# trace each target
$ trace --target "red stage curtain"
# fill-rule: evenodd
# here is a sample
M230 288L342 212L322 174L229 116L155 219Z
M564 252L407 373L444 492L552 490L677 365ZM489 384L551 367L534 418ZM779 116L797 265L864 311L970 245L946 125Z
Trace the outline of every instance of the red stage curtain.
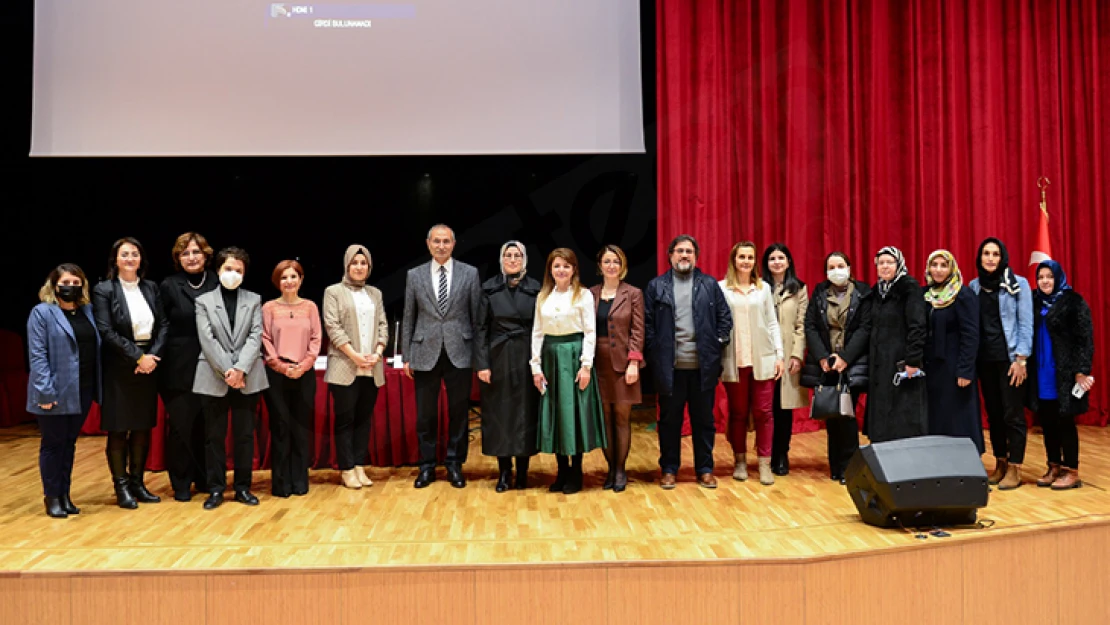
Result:
M886 244L902 248L914 276L923 279L925 257L937 247L953 251L967 281L975 277L974 254L981 239L995 235L1008 244L1013 270L1025 276L1038 216L1037 177L1047 175L1052 247L1077 291L1089 301L1094 316L1096 352L1092 409L1080 422L1107 425L1110 402L1106 291L1110 273L1110 206L1104 182L1110 178L1110 126L1100 114L1100 103L1110 99L1110 4L1089 0L990 2L798 0L775 2L731 0L660 0L657 4L658 159L658 237L661 250L679 233L694 234L701 246L700 268L722 277L732 243L748 238L763 246L779 239L791 247L801 278L812 286L823 279L823 256L836 249L849 254L857 277L874 282L873 253Z

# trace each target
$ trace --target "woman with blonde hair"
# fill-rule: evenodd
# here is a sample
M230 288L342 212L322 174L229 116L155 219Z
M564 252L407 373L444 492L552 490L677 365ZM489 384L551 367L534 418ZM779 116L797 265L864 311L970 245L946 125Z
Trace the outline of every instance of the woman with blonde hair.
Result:
M774 485L774 475L771 469L771 457L774 427L773 406L774 388L784 371L782 339L771 286L762 280L756 260L756 245L749 241L741 241L732 247L726 278L719 283L731 310L733 321L730 343L722 357L722 377L728 398L729 414L728 438L735 455L734 479L742 481L748 478L746 462L747 438L749 418L754 420L760 484Z
M532 333L531 366L534 384L541 394L538 422L538 448L540 452L557 454L558 476L548 490L571 494L581 491L583 481L582 458L584 453L606 445L605 427L600 395L591 373L596 347L596 321L592 294L580 286L577 256L568 248L557 248L550 253L546 263L543 286L538 296Z
M39 292L40 303L32 309L27 324L29 367L26 410L37 416L41 435L39 466L47 515L54 518L65 518L81 511L71 502L70 489L76 442L92 402L100 400L100 339L96 328L85 274L77 265L65 263L53 269Z

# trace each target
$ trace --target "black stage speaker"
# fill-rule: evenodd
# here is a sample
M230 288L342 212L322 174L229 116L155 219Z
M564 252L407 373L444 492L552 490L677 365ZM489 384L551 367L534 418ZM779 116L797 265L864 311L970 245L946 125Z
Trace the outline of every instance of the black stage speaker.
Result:
M879 527L907 527L974 524L978 509L987 505L989 489L986 473L976 446L970 439L941 436L926 436L863 446L855 453L845 473L848 491L864 522Z

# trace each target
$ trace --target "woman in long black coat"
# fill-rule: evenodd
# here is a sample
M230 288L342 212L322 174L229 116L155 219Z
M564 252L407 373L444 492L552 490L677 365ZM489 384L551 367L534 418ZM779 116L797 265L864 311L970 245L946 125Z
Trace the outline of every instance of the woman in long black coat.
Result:
M515 489L527 488L527 474L530 457L537 453L537 412L539 394L532 382L532 376L529 360L531 356L531 340L537 295L541 289L541 283L525 274L527 260L525 246L516 240L502 245L500 261L501 274L483 282L483 313L478 325L477 370L481 383L481 421L483 454L498 457L499 473L496 492L504 492L512 486L512 458L516 458Z
M1088 392L1095 382L1091 375L1094 350L1091 311L1085 300L1068 285L1065 273L1057 262L1048 260L1040 263L1037 272L1037 290L1034 295L1034 329L1033 352L1029 360L1028 407L1039 415L1043 429L1049 471L1036 482L1039 486L1061 491L1082 486L1078 471L1079 441L1075 418L1088 411ZM1071 394L1076 387L1082 392L1081 398Z
M928 399L928 434L971 438L981 455L985 451L978 391L975 383L976 363L979 341L979 309L977 297L970 289L963 288L961 273L953 255L946 250L936 250L927 259L925 296L927 316L927 337L924 349L924 366Z
M888 245L878 252L875 259L879 279L873 290L869 363L869 390L864 423L865 433L873 443L926 435L928 424L925 381L920 377L907 377L894 384L895 375L903 372L908 376L914 376L922 366L926 332L925 303L921 296L921 287L907 272L902 251Z

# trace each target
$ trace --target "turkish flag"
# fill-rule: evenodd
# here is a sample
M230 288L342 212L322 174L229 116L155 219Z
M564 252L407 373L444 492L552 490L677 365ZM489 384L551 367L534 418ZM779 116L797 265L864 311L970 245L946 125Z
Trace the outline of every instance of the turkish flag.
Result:
M1049 233L1048 216L1046 210L1041 210L1037 228L1034 239L1034 243L1029 260L1029 266L1027 271L1030 283L1035 289L1036 281L1036 271L1037 267L1041 262L1052 258L1051 246Z

